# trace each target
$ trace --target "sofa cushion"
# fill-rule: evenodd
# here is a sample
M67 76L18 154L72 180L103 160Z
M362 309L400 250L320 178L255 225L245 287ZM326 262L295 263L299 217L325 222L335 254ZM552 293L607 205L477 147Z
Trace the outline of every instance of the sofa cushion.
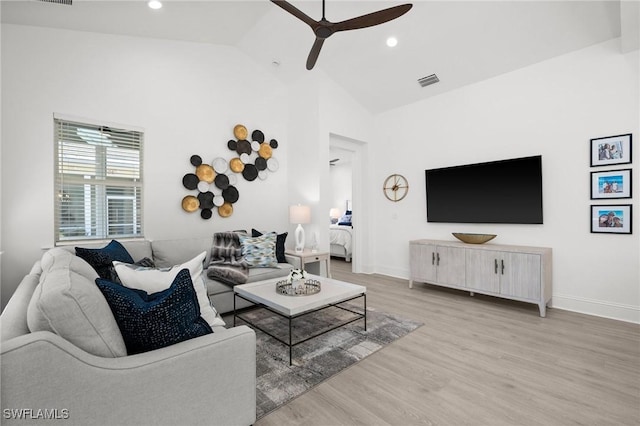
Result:
M198 301L188 268L184 268L177 273L174 280L167 289L153 294L148 294L142 290L130 289L124 286L100 278L96 280L97 287L102 291L114 314L121 331L129 354L136 354L164 347L193 338L212 333L212 329L201 316Z
M117 261L128 263L134 263L134 260L122 244L115 240L112 240L107 246L95 249L79 247L75 249L76 255L83 259L92 266L101 278L108 279L112 281L118 280L114 272L112 262Z
M277 268L251 268L249 271L249 276L247 283L257 282L263 280L279 278L288 276L289 272L293 267L293 265L286 263L280 263ZM208 295L212 296L233 291L233 286L207 277L205 279L205 283ZM225 312L219 310L218 308L218 312Z
M276 268L250 268L249 278L246 282L250 283L270 279L271 279L289 276L288 275L293 266L287 263L283 264L279 264Z
M54 248L44 254L41 261L42 272L39 283L32 295L27 312L27 321L30 331L49 331L57 334L89 353L103 357L118 357L127 355L126 347L112 312L104 297L93 281L99 276L92 267L82 259L61 248Z
M207 290L204 283L203 262L206 256L206 252L202 252L191 260L182 264L168 268L158 269L138 266L120 262L114 262L114 266L119 279L122 284L127 287L133 289L141 290L151 294L160 292L169 288L180 271L185 268L189 271L191 279L199 304L199 308L201 315L210 326L224 325L224 322L218 316L207 295Z
M209 252L212 246L213 241L213 237L202 237L198 238L191 238L168 240L158 240L150 242L153 254L153 259L157 267L161 268L174 266L188 261L204 251L208 252L204 264L208 265L210 260L209 256Z
M286 263L287 261L285 255L285 247L286 239L288 235L288 231L281 234L277 234L276 244L275 249L275 253L278 263ZM261 232L255 229L252 229L252 237L257 237L261 236L265 234L265 232Z
M246 263L249 265L249 268L278 268L278 262L275 255L275 248L277 236L276 232L271 232L258 237L252 237L240 235L240 242L242 246L242 254Z

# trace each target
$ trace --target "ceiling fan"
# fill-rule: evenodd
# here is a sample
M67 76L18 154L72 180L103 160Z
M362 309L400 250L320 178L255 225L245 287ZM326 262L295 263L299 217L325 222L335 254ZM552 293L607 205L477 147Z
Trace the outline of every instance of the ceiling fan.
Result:
M318 58L322 46L325 40L333 34L340 31L345 31L370 27L384 23L400 17L412 8L412 4L405 4L381 10L354 18L335 23L328 21L325 17L325 0L322 0L322 19L318 21L313 19L286 1L284 0L270 0L275 4L304 22L310 26L316 36L316 39L312 47L306 63L307 70L311 70L314 66Z

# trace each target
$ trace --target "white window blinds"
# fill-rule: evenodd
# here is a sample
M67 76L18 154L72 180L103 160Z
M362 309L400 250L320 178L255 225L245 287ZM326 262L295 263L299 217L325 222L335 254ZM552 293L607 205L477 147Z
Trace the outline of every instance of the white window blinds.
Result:
M72 240L104 239L143 236L142 211L142 162L143 132L76 122L55 117L55 228L56 242Z

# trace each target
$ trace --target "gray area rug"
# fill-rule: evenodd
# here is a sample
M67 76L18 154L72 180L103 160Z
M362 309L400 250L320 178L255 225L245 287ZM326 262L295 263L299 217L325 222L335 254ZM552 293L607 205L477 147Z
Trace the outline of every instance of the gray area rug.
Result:
M367 331L364 331L364 320L359 320L295 346L293 350L293 365L289 365L289 348L261 331L256 330L257 346L257 415L258 419L343 370L401 337L420 327L421 323L367 308ZM354 317L354 314L337 308L330 308L293 320L293 342ZM288 340L288 321L264 309L241 313L247 319L258 324L283 340ZM342 305L358 312L362 312L362 306L356 303ZM225 319L228 324L233 324L232 316ZM244 321L238 320L237 325L243 325Z

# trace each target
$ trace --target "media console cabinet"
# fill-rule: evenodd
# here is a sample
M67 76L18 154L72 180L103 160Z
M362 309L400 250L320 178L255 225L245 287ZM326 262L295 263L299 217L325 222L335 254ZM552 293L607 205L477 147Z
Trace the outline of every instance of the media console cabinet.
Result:
M410 274L409 289L415 281L469 291L472 296L476 293L537 304L542 318L546 316L546 304L550 301L552 293L552 248L489 244L469 244L453 241L421 239L410 241Z

